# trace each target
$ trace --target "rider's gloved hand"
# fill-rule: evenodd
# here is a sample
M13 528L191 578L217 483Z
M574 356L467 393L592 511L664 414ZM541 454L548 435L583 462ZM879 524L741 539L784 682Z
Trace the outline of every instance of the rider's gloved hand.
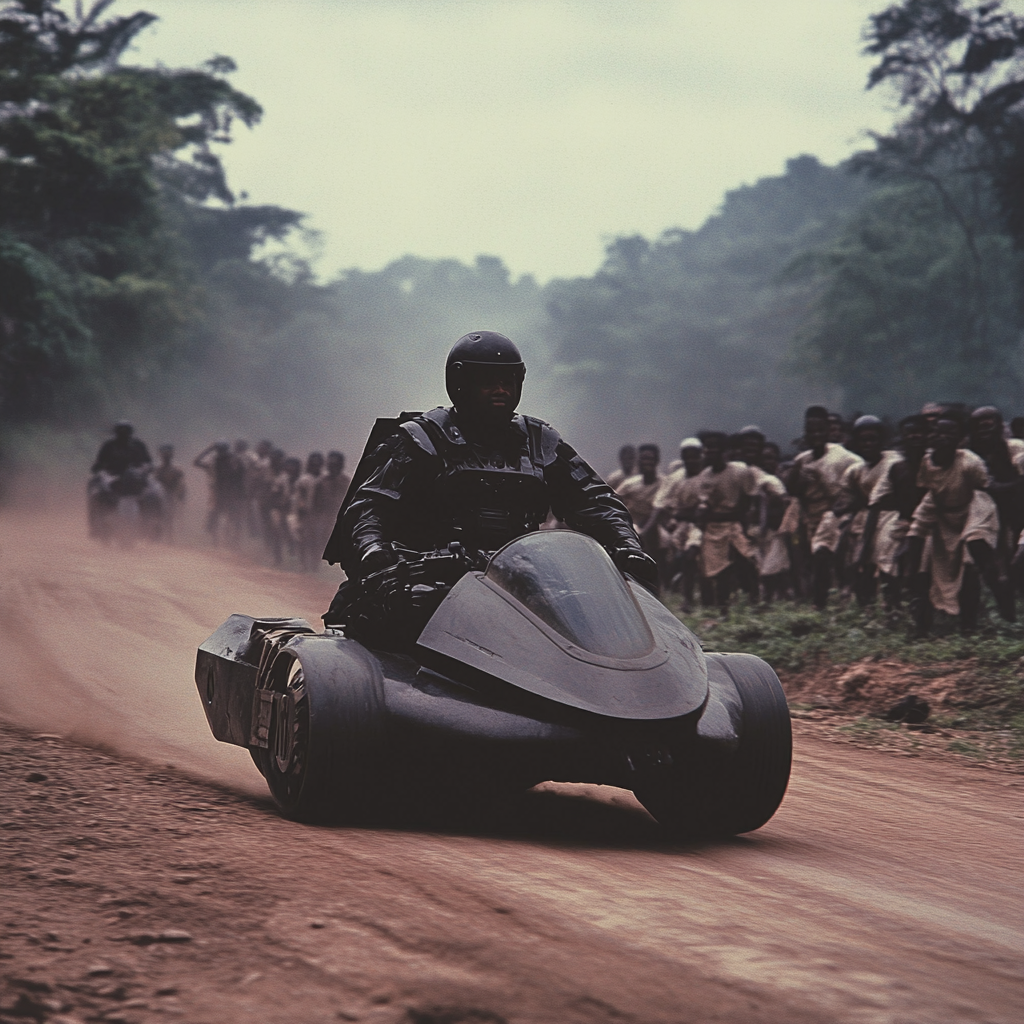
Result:
M659 592L658 566L654 559L638 548L625 547L616 549L612 553L612 560L620 571L630 576L655 595Z
M396 553L391 545L386 543L375 543L368 546L362 554L360 561L360 575L364 578L396 564L401 560L400 556Z

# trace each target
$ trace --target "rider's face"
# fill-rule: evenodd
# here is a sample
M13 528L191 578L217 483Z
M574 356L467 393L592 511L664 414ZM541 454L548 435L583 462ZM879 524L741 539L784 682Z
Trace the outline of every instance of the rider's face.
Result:
M470 380L466 388L471 410L479 418L493 422L506 421L512 417L516 404L517 381L514 374L506 368L498 367L488 370L476 373Z

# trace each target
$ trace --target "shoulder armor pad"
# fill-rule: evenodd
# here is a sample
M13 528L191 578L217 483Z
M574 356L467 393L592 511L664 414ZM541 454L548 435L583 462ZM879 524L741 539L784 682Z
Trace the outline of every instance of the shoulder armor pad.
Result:
M420 417L438 427L450 444L463 445L467 443L462 433L452 420L449 410L443 407L437 407L425 413Z
M410 420L402 424L399 429L405 432L414 442L417 446L430 455L436 455L437 451L427 432L422 425L414 420Z
M563 442L557 430L545 421L535 417L523 415L522 418L530 434L539 439L539 453L544 466L552 465L556 458L558 445Z

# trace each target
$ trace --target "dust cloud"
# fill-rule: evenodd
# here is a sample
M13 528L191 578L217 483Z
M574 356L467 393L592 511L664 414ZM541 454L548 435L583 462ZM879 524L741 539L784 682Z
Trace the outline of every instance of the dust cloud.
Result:
M0 500L28 503L60 501L65 491L83 493L89 466L116 419L129 419L155 459L159 445L173 444L176 462L188 471L193 503L206 501L206 475L192 468L192 460L212 442L245 438L252 446L263 438L304 461L310 451L342 450L352 472L376 418L451 404L444 387L444 360L455 339L475 329L494 329L509 335L521 349L528 368L520 411L547 419L603 474L616 467L615 454L622 442L618 435L600 436L581 406L581 398L554 363L541 291L530 279L515 283L502 278L491 287L484 270L407 259L375 274L353 274L308 296L300 312L276 311L287 322L276 333L262 326L258 317L220 322L217 340L198 360L142 381L119 383L89 415L71 412L63 426L56 418L35 427L7 427L0 439Z
M140 544L129 550L106 547L86 537L84 507L65 511L0 510L0 634L3 670L0 679L0 716L21 726L182 769L196 775L255 794L266 794L266 787L244 749L216 742L210 733L193 678L196 647L231 613L302 616L316 626L336 584L325 575L312 577L262 568L237 555L179 546Z

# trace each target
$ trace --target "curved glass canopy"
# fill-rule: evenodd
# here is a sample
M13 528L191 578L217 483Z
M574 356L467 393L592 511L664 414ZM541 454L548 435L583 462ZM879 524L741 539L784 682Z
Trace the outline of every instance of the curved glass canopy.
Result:
M564 531L540 531L522 536L494 554L484 576L512 597L568 641L595 655L620 659L636 659L649 654L654 649L655 640L635 598L605 550L594 540L586 535Z

